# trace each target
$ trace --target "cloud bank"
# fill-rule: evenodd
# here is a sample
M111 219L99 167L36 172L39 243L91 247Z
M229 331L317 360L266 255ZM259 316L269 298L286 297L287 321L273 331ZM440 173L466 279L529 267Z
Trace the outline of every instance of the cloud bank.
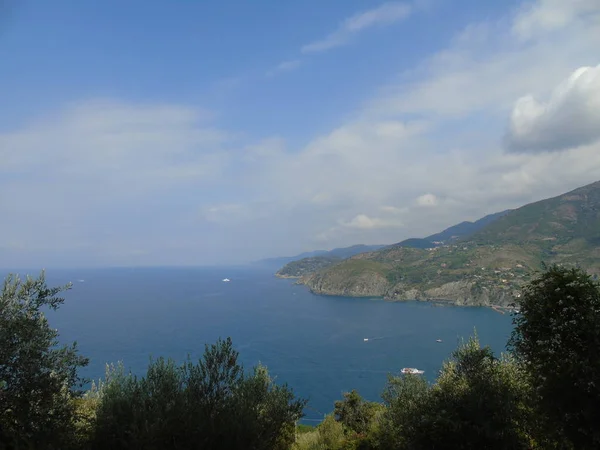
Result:
M475 22L456 34L446 47L422 59L416 67L390 76L387 85L375 87L350 114L344 114L337 124L317 134L303 133L302 144L293 144L274 130L272 134L255 138L224 125L224 119L193 104L163 102L144 104L122 99L85 100L48 111L46 115L0 132L0 206L4 218L0 223L0 266L51 265L164 265L236 263L276 255L362 243L383 244L429 235L448 226L567 191L600 178L600 144L598 133L598 49L600 45L600 22L588 19L600 9L598 2L558 2L539 0L500 20ZM340 28L343 43L360 30L386 23L381 12L348 18ZM562 12L559 21L553 19L557 7ZM508 121L508 139L502 141ZM397 5L396 21L402 16Z
M552 92L548 100L540 102L530 95L520 98L516 103L511 115L508 134L506 139L508 149L514 151L558 151L594 143L600 139L600 65L593 67L582 67L578 69L566 80L557 86Z

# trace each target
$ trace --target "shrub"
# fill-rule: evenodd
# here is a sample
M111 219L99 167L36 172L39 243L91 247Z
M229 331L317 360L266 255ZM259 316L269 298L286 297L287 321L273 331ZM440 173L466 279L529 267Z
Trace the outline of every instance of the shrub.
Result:
M139 378L125 372L122 365L109 368L105 382L101 387L93 444L94 448L129 449L188 449L192 448L221 449L266 449L289 448L294 439L295 422L300 419L306 402L295 398L293 393L286 385L280 386L274 383L266 368L258 365L250 375L245 374L242 366L237 362L238 354L233 348L231 339L206 347L204 355L197 364L189 360L179 367L171 360L159 359L151 362L145 377Z

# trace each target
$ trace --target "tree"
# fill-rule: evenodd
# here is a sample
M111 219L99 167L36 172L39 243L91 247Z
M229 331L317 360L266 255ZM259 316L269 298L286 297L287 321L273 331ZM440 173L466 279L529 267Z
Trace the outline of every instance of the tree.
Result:
M600 346L600 286L581 269L552 266L523 289L520 301L520 313L513 318L515 328L510 341L513 352L526 369L535 390L539 411L546 419L545 434L560 432L577 448L600 448L600 428L597 421L600 416L600 358L597 353Z
M344 399L334 403L334 413L335 419L343 424L348 429L359 434L363 434L367 432L376 410L377 405L366 401L360 396L356 390L352 390L343 394Z
M435 384L430 387L421 377L410 375L390 379L384 398L389 407L385 418L391 431L382 433L380 446L386 448L437 449L529 449L533 445L529 435L529 387L520 368L509 356L495 357L489 348L481 348L477 338L471 338L454 352L451 359L445 363Z
M65 448L72 442L75 408L73 400L80 395L81 380L77 374L77 368L87 365L87 359L78 355L76 343L59 348L58 331L50 327L43 311L46 307L55 311L65 301L58 294L71 286L47 288L43 271L39 278L22 281L18 276L10 275L5 279L0 298L0 448L34 448L38 449Z
M430 386L424 378L417 375L409 374L405 376L395 376L389 375L387 383L382 395L386 409L374 430L372 438L375 448L406 448L407 444L406 436L411 434L411 429L415 424L414 419L416 414L420 414L430 394Z
M96 426L93 444L94 448L131 449L267 449L289 448L294 438L294 423L301 418L306 401L296 398L288 386L275 384L265 367L258 365L251 374L245 374L231 341L228 339L206 347L203 357L195 364L189 359L179 367L171 360L160 359L150 362L146 376L139 378L125 372L122 365L108 369L106 379L99 387L99 403L96 415Z
M292 448L295 450L340 450L344 448L346 434L344 432L343 426L340 422L336 421L333 415L329 414L324 419L313 431L301 434Z

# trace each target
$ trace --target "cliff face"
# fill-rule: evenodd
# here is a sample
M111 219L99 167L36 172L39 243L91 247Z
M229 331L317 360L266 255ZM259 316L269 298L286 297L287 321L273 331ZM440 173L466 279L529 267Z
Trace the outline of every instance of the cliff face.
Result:
M343 276L331 276L319 272L300 279L300 283L308 286L312 292L322 295L333 295L357 297L384 297L389 289L389 283L381 274L365 272L353 278L351 283Z
M440 286L426 289L421 289L400 284L392 286L383 276L376 274L362 275L349 283L347 279L339 278L335 279L319 274L313 274L300 280L300 284L305 284L313 293L321 295L333 295L357 297L379 297L393 301L419 300L424 301L442 301L457 305L468 306L508 306L514 303L517 295L515 291L508 289L481 287L476 283L469 281L458 281L445 283Z
M508 306L515 302L515 293L508 289L490 288L485 287L481 289L476 283L469 281L457 281L444 284L438 287L430 288L425 290L411 289L401 292L396 291L391 294L390 299L410 300L410 299L446 301L455 305L472 306L488 306L492 305L503 306Z

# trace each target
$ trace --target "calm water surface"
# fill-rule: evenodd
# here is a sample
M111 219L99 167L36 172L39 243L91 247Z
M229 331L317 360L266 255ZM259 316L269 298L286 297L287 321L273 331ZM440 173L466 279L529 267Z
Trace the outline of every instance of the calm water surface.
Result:
M72 270L49 271L46 276L50 284L72 281L74 285L64 306L50 317L53 326L59 328L63 341L77 340L82 354L90 358L90 365L81 372L85 377L96 378L103 376L105 363L121 361L136 374L144 374L150 356L167 356L181 361L188 354L195 358L202 354L205 343L213 343L217 338L231 336L245 366L250 367L261 361L280 382L287 382L300 395L310 399L306 420L316 420L333 409L333 403L343 392L355 388L368 399L378 400L388 373L396 373L403 367L416 367L424 370L428 379L433 380L442 363L455 347L459 338L469 336L476 329L482 343L490 345L496 352L503 351L512 327L510 317L485 308L443 307L421 302L394 303L377 300L316 296L291 281L274 278L272 269L247 268L179 268ZM226 277L232 280L228 283L220 281Z

